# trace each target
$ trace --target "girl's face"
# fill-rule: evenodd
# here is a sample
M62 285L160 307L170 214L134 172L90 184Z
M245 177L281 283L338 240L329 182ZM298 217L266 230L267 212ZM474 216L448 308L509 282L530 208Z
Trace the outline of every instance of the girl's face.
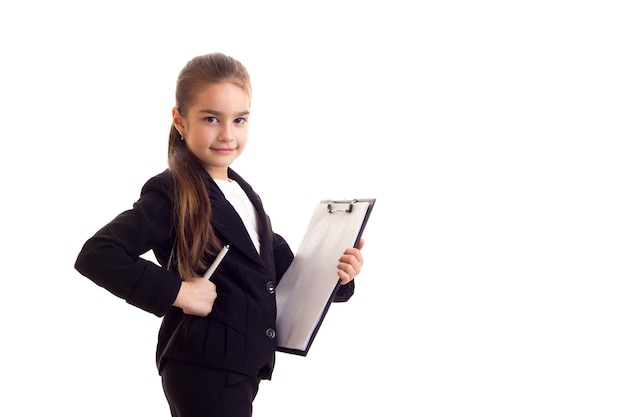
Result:
M227 169L231 164L243 151L247 142L250 98L245 90L231 83L220 83L210 84L198 92L195 102L189 109L186 117L182 117L176 107L172 110L174 124L183 137L189 150L199 159L213 179L227 179Z

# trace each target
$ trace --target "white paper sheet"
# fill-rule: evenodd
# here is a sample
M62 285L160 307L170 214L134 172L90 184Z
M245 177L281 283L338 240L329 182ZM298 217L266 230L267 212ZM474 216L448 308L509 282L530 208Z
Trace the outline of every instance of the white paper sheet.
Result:
M326 202L316 206L307 229L293 261L277 286L277 338L279 350L296 351L291 353L306 354L314 336L327 310L331 297L339 279L337 272L338 260L346 248L353 247L361 232L370 202L358 202L353 204L351 213L337 211L329 213Z

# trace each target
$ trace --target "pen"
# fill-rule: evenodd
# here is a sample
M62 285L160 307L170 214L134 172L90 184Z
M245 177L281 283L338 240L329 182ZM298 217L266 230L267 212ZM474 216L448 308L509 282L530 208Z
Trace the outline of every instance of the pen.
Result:
M209 279L215 271L225 256L227 252L229 249L229 245L225 245L220 251L216 257L214 261L207 270L204 275L204 278Z

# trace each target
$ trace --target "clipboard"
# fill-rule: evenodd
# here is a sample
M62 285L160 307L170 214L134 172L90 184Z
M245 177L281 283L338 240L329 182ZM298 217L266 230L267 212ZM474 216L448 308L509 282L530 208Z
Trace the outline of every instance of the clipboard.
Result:
M276 288L277 316L276 326L277 334L277 351L306 356L340 285L336 267L340 256L347 247L356 247L362 235L373 208L376 199L372 198L347 200L323 200L315 207L308 226L294 259L282 277Z

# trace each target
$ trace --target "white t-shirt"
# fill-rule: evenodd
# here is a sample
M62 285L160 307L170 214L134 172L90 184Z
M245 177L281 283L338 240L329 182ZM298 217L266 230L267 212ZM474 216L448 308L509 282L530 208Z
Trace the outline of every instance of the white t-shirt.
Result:
M245 192L237 182L233 180L214 180L221 190L226 198L235 209L239 215L248 232L253 243L258 253L260 253L260 241L258 231L258 222L256 210L251 202Z

